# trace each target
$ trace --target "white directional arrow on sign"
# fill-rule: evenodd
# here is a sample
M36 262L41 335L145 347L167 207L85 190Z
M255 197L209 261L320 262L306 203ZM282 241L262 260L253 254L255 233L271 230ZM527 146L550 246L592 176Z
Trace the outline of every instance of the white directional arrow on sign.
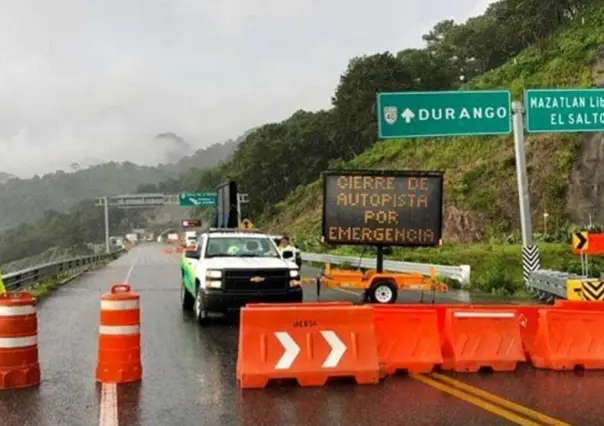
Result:
M414 115L413 111L408 108L407 108L401 113L401 117L405 119L406 123L409 124L414 117L415 119L415 113Z
M275 369L286 369L290 368L300 352L300 348L290 335L286 332L275 332L274 334L284 348L285 350L282 356L275 367Z
M329 355L326 359L323 364L323 368L331 368L336 367L347 349L346 345L343 343L333 331L321 331L322 335L331 347L331 351Z
M193 198L191 198L189 199L191 203L195 205L199 205L200 203L199 201Z

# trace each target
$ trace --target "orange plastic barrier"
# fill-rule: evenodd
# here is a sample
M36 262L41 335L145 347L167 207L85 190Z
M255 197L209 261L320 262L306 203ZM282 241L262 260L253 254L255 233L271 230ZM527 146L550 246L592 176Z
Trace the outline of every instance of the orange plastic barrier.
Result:
M182 254L184 250L183 247L179 246L177 247L176 248L176 253L181 254Z
M295 307L299 306L306 307L320 307L343 306L353 306L353 303L349 301L330 301L326 302L312 302L294 303L296 302L288 303L249 303L245 305L246 308L250 308L261 307L261 308L272 307L278 308L279 307Z
M537 331L538 321L538 309L551 309L551 307L543 305L507 305L503 304L493 305L486 304L482 305L474 304L469 305L459 304L398 304L389 306L390 308L411 309L430 309L435 311L437 315L437 319L438 329L441 334L441 341L444 342L444 329L446 313L448 309L467 309L484 311L501 310L507 310L512 309L518 312L517 321L520 326L520 331L522 339L522 343L525 354L525 360L529 360L529 355ZM583 303L581 302L569 302L572 303ZM588 302L592 304L595 302Z
M444 334L443 355L444 360L442 369L460 372L476 372L485 367L490 368L494 371L511 371L515 370L517 363L525 361L518 319L518 313L513 309L493 309L489 310L483 309L463 308L459 309L451 308L446 311Z
M241 388L258 388L265 387L271 379L296 379L301 386L322 386L330 377L354 377L359 384L378 383L380 377L373 321L373 310L367 306L330 306L324 309L316 306L306 306L299 304L294 307L246 307L241 310L241 314L237 370L237 377Z
M435 366L443 363L443 358L441 352L441 341L438 328L436 309L412 309L374 305L374 320L377 343L377 349L381 372L385 375L393 374L397 370L406 370L413 373L427 373L432 371Z
M140 318L139 295L131 290L129 284L114 284L107 293L103 294L101 299L98 362L96 372L96 380L105 383L120 383L137 381L141 380L142 373L140 339Z
M38 354L37 333L38 332L36 299L29 293L25 292L0 294L0 389L20 388L39 385L41 377Z
M172 248L170 247L166 248L162 251L166 254L171 254L172 252Z
M578 310L561 308L539 310L539 325L531 354L531 362L535 367L556 370L571 370L578 366L588 370L604 368L604 314L595 310Z
M560 300L556 300L554 306L557 307L567 309L589 310L592 311L604 311L604 302L600 301L582 301Z

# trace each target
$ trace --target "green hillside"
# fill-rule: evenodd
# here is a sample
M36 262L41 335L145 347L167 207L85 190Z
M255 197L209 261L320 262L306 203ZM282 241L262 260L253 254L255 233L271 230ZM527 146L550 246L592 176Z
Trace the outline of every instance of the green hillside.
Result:
M395 258L455 264L468 263L473 267L474 284L485 290L496 288L518 288L521 284L520 246L511 246L506 250L487 245L466 247L455 244L483 242L497 243L518 241L518 200L513 139L509 137L467 137L434 139L396 140L378 142L351 160L332 163L333 168L356 169L417 169L445 171L445 219L444 240L450 249L436 250L396 250ZM515 100L523 100L523 91L528 88L591 87L602 76L593 70L604 62L604 7L598 6L560 27L552 36L541 39L498 68L472 79L463 89L511 89ZM546 134L527 137L526 143L534 232L542 231L544 210L549 213L550 233L553 228L561 245L543 245L542 266L579 272L579 264L573 257L565 240L568 230L575 226L569 222L567 197L571 173L579 150L586 141L584 136L576 134ZM308 248L320 250L321 207L322 203L321 180L316 180L310 184L297 187L286 199L278 203L266 222L267 228L287 232ZM356 252L351 248L339 248L339 252Z
M379 142L352 160L338 163L336 167L354 169L417 169L445 171L445 242L472 242L500 236L518 227L518 200L512 135L508 137L467 137L434 139L394 140ZM555 87L588 87L592 85L591 71L597 49L604 44L604 7L588 15L584 24L579 20L549 39L529 48L501 67L475 79L463 88L468 89L511 89L515 100L522 100L524 88ZM562 224L566 221L566 194L573 163L582 140L580 134L547 134L527 137L526 145L533 218L536 229L542 212L547 210L554 222ZM321 183L319 179L310 185L297 188L288 198L277 205L277 214L269 221L270 227L281 228L294 235L319 235L321 222Z
M334 165L339 168L368 169L413 169L442 170L446 172L445 190L446 204L454 210L446 212L449 238L460 242L481 240L486 237L510 231L515 226L518 209L513 141L510 137L467 137L440 139L391 140L377 143L354 159ZM553 87L590 87L592 83L591 72L597 49L604 44L604 8L598 8L586 17L585 23L577 20L548 40L544 40L529 48L501 67L471 81L464 89L511 89L515 99L521 100L524 88ZM563 221L565 217L566 191L573 162L582 139L578 134L528 136L526 143L532 205L536 217L546 208L550 215ZM277 205L278 212L270 223L296 234L318 233L320 227L321 183L316 181L309 185L297 188L287 199ZM457 219L475 230L465 235L457 235L455 227Z

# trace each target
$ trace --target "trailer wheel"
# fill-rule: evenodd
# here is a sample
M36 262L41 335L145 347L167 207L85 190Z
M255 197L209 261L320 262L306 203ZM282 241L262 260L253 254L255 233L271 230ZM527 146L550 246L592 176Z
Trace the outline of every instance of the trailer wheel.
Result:
M396 287L389 281L384 280L380 280L375 282L369 290L368 295L372 303L381 304L389 304L396 303L398 295L398 291Z

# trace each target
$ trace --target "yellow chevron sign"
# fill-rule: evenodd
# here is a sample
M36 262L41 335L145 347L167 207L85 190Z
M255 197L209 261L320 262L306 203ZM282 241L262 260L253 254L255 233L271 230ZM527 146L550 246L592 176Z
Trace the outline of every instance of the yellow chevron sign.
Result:
M581 280L582 289L581 294L583 300L590 301L604 301L604 281L596 280Z
M249 220L247 219L242 220L239 227L241 229L248 230L253 228L254 227L253 223Z
M588 232L579 232L577 233L573 233L572 238L572 248L574 252L587 252L589 245L589 237Z

